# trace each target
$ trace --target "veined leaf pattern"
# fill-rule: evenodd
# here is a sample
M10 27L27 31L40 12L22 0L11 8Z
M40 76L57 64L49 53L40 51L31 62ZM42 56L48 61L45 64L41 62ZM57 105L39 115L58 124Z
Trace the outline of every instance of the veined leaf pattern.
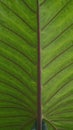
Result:
M29 0L25 1L26 0L14 0L16 1L10 0L0 0L0 130L16 130L25 129L30 130L36 118L37 114L37 66L37 54L38 56L37 47L37 17L36 13L37 7L36 1L33 0L32 4Z
M39 87L38 80L41 81L41 86L42 95L40 95L42 99L41 105L42 109L42 130L73 130L73 0L31 0L0 0L0 130L29 130L36 129L36 126L34 126L38 116L38 102L37 104ZM41 79L39 79L38 74L38 61L40 57L40 71ZM40 49L40 53L38 52ZM39 5L36 4L39 3Z
M53 1L55 0L47 1L49 0L45 0L40 3L40 16L41 36L41 63L42 87L42 105L43 117L44 119L47 123L48 129L55 130L72 130L73 128L72 122L73 122L73 81L73 10L72 12L73 4L73 0L59 0ZM51 125L51 129L50 127L49 125Z

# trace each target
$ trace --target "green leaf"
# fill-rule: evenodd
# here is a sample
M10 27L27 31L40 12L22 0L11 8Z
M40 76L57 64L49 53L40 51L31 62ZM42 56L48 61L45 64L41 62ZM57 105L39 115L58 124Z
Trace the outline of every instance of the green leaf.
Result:
M35 130L40 128L38 124L42 125L41 130L73 130L73 0L31 0L0 0L0 130L30 130L34 129Z
M37 108L37 54L37 32L36 34L37 28L37 24L36 7L37 9L36 1L33 0L32 4L29 0L25 1L26 0L0 0L0 130L18 130L23 129L30 130L36 118Z
M42 50L41 53L42 59L41 57L42 81L42 105L43 117L46 122L53 127L51 128L50 129L51 130L72 130L73 128L73 0L56 0L56 2L53 0L46 0L41 6L40 10L40 14L41 32L41 46ZM49 128L49 126L48 125L48 130L49 130Z

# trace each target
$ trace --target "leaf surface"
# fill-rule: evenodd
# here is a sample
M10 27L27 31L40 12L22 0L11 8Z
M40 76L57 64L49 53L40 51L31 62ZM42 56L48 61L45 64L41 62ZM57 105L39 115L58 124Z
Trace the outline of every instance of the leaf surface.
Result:
M42 98L41 106L42 108L42 130L73 130L73 0L43 0L0 0L0 130L27 130L38 129L35 123L37 119L38 113L37 114L38 105L37 101L38 97L38 80L41 80L42 95L40 95ZM40 59L41 63L40 64L41 70L40 75L41 73L41 79L38 78L38 54L39 54L38 50L40 50ZM38 31L38 21L41 24ZM38 44L40 44L40 48L38 48ZM37 3L39 2L39 8L37 4ZM37 35L39 31L39 36ZM39 20L38 17L38 13L39 15ZM40 37L40 39L37 38Z
M73 0L56 0L56 2L53 0L50 1L46 0L40 5L40 10L41 36L41 59L42 79L42 105L43 117L45 121L49 124L48 126L48 130L72 130L73 128ZM49 125L51 125L51 129L50 127Z
M38 56L37 49L37 19L36 10L37 8L36 1L32 0L33 1L32 3L28 0L27 1L23 0L14 0L16 1L10 0L0 0L0 130L18 130L22 129L30 130L35 120L37 111L37 54Z

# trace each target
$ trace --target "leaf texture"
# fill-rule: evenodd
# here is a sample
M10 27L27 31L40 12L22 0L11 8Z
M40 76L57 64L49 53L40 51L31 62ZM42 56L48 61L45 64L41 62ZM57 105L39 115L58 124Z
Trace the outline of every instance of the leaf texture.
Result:
M72 130L73 128L73 0L55 0L57 1L52 0L50 1L46 0L41 4L40 5L40 10L41 36L41 60L42 80L42 105L43 117L46 122L47 122L48 130Z
M27 1L23 0L0 0L0 130L25 130L30 130L35 120L37 111L37 17L36 13L37 7L36 1L32 0L32 3L28 0Z
M42 130L73 130L73 0L43 0L0 0L0 130L28 130L37 129L36 123L38 113L37 112L38 106L37 102L38 96L38 54L38 42L39 42L40 46L40 52L41 52L40 56L41 64L40 63L41 69L41 79L42 96L42 100L41 104L42 110ZM39 12L40 21L39 20L40 26L39 33L40 37L39 41L38 40L38 30L37 15ZM37 2L39 2L39 11L37 9Z

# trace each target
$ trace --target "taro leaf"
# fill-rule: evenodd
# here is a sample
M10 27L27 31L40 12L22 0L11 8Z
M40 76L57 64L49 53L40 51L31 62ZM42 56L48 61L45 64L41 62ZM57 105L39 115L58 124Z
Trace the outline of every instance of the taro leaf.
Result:
M37 21L36 12L37 6L36 1L30 2L30 0L24 1L26 0L0 0L0 130L18 130L23 129L30 130L35 120L37 111L37 53L37 27Z
M73 128L73 0L55 0L57 1L51 0L45 0L43 4L41 5L40 9L40 13L41 33L41 52L42 60L41 58L42 78L42 101L43 117L47 123L51 124L52 127L51 130L72 130ZM49 126L48 125L48 130L49 130Z
M42 130L73 130L73 0L0 0L0 130L32 130L35 121L39 119L38 115L42 117ZM42 116L41 113L37 113L37 108L39 112L40 105L41 105L42 111ZM41 99L42 96L42 100L41 104L37 104L37 100ZM42 95L39 96L40 92L40 89L42 89ZM40 79L39 73L42 77ZM38 85L40 81L41 86ZM39 6L37 5L39 1ZM40 64L39 59L41 62Z

